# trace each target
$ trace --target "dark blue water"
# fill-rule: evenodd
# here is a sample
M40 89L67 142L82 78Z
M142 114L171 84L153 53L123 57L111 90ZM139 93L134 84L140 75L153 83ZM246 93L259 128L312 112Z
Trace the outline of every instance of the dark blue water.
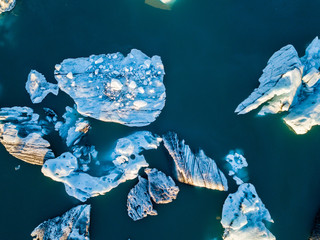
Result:
M303 136L296 135L287 128L279 116L256 117L254 112L243 116L236 116L233 112L236 107L258 84L258 79L270 56L277 50L289 43L293 44L302 56L307 44L320 33L319 0L176 0L171 12L150 7L141 0L57 0L51 1L29 0L17 0L17 5L13 12L0 15L0 107L11 106L32 106L37 111L46 106L62 114L66 105L72 106L74 101L61 91L57 97L49 96L38 106L33 106L24 88L29 70L35 69L44 74L50 82L54 82L54 65L69 57L80 57L94 54L120 52L126 54L133 48L138 48L150 56L161 55L166 70L165 83L167 90L166 106L158 119L145 129L160 134L170 130L176 131L195 151L200 147L222 167L224 157L230 149L241 148L244 152L249 164L248 168L250 179L275 221L270 230L279 240L302 240L308 238L314 216L320 205L320 154L319 150L320 126ZM220 239L223 232L219 219L226 193L179 184L181 190L176 201L170 204L156 206L159 215L134 222L126 215L126 199L128 191L137 183L133 180L123 184L105 195L91 199L92 209L90 233L93 240L154 240L208 240L216 237ZM43 176L38 166L29 165L12 157L0 145L0 201L1 205L0 240L20 240L31 239L30 233L41 222L61 214L80 203L65 193L64 186ZM139 129L92 120L93 130L90 134L90 140L97 148L102 158L111 148L115 140ZM157 151L150 151L145 154L148 163L168 174L172 175L172 161L162 146ZM52 138L52 144L56 155L66 150L59 139ZM230 178L231 193L237 190ZM20 164L22 168L17 172L13 169Z

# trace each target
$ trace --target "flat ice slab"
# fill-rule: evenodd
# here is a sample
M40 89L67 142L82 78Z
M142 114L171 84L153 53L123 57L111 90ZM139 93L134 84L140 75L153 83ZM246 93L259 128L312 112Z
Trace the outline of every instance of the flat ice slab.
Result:
M164 72L164 68L160 56L153 56L151 59L139 50L133 49L125 58L121 53L94 55L87 58L66 59L60 64L56 66L55 75L59 88L72 97L77 105L77 109L80 114L104 121L109 122L114 122L130 126L135 126L139 127L148 125L156 119L165 105L166 94L163 82Z

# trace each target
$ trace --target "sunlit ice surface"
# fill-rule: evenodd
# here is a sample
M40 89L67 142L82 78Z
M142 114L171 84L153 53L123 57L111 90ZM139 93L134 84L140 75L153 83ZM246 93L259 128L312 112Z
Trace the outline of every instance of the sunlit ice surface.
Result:
M176 0L145 0L145 3L153 7L165 10L171 10L171 8Z

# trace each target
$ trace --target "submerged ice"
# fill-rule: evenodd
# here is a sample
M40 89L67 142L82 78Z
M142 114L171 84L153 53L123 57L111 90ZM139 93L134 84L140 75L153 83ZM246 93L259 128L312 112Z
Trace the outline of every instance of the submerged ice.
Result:
M87 58L67 59L60 64L56 66L55 75L59 88L72 97L77 105L77 109L80 114L104 121L109 122L114 122L130 126L146 126L155 120L161 112L165 104L166 93L164 83L163 85L164 69L160 56L154 56L150 58L138 50L134 49L125 57L120 53L109 54L105 55L93 55Z
M269 212L265 207L260 198L259 198L253 185L248 183L243 183L245 184L240 185L237 192L229 195L225 201L223 206L221 223L225 229L223 239L228 240L275 240L275 238L271 232L266 228L265 223L269 222L273 222Z
M239 185L243 183L243 178L247 178L246 173L247 172L241 173L244 171L240 171L244 168L248 166L248 164L246 160L242 154L239 150L234 150L236 151L230 151L228 155L225 158L226 162L230 165L226 168L230 169L228 175L233 177L233 178L236 182Z
M320 41L317 36L307 48L304 56L301 59L292 45L284 47L275 53L270 59L260 79L260 86L245 100L239 105L235 111L239 114L243 114L255 109L265 103L258 115L264 115L268 113L275 113L284 112L288 113L283 118L286 124L298 134L304 134L310 130L314 125L320 125L320 82L319 84L320 74L319 70L320 64Z
M170 132L163 136L164 145L173 159L175 167L176 175L179 181L187 184L212 189L223 191L227 191L228 189L227 179L222 172L217 166L214 160L206 156L203 150L201 150L196 154L193 153L188 145L185 144L184 140L180 141L179 140L176 133Z
M42 223L32 231L31 235L34 240L89 240L90 211L91 207L90 205L81 205L71 209L60 217L53 218L46 221Z

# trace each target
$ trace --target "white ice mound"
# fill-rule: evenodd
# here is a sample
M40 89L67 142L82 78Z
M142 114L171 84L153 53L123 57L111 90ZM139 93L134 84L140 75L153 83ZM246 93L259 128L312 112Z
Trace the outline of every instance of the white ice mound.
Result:
M276 113L284 111L287 111L293 102L295 96L301 85L301 80L303 68L302 64L295 49L292 45L287 45L275 53L273 55L269 60L267 66L263 71L263 73L259 80L260 84L258 88L253 91L250 96L239 105L235 111L239 114L245 114L258 107L269 100L268 105L264 106L259 113L259 115L263 115L267 113Z
M225 201L223 206L222 217L221 223L225 229L223 239L228 240L275 240L275 238L272 234L266 227L264 223L267 222L273 222L269 212L265 207L261 200L258 196L254 187L252 184L245 183L240 185L237 192L229 195Z
M39 103L50 93L55 94L53 95L58 95L59 88L58 88L57 84L53 84L46 81L45 77L40 73L35 70L31 70L31 72L29 73L27 82L25 87L30 96L32 103Z
M248 164L246 160L242 154L239 150L234 150L236 151L230 151L228 155L225 158L226 162L228 162L230 166L229 168L228 166L229 171L228 175L233 177L233 178L236 182L239 185L244 183L243 179L241 178L248 176L243 176L243 174L239 174L239 171L244 168L248 166ZM247 173L244 174L247 175Z
M297 134L304 134L310 130L314 125L320 125L320 85L319 81L320 77L320 41L317 36L309 45L306 50L305 56L299 59L296 50L290 45L286 46L274 54L269 61L267 66L264 70L264 72L260 79L260 86L244 101L237 107L236 112L243 114L248 112L267 102L268 104L263 106L259 114L262 115L269 113L287 112L287 115L283 118L286 124Z
M139 182L130 191L128 195L127 204L127 208L129 217L136 221L141 219L147 217L147 215L157 215L157 211L153 209L153 207L148 190L148 181L145 179L139 176Z
M41 125L39 121L39 115L34 113L32 109L27 107L14 107L10 108L0 108L0 141L5 147L8 152L15 157L19 159L29 163L38 165L42 165L44 160L55 157L50 148L50 144L47 140L43 139L44 134L45 136L46 131Z
M15 7L16 1L17 0L0 0L0 14L4 12L10 11Z
M71 209L60 217L53 218L46 221L42 223L32 231L31 235L34 240L89 240L90 211L91 205L81 205Z
M80 114L104 121L109 122L114 122L130 126L146 126L155 120L161 112L165 104L166 93L164 83L163 85L164 69L160 56L154 56L150 58L138 50L134 49L125 57L120 53L109 54L105 55L93 55L87 58L67 59L60 64L56 65L55 76L60 89L72 97L77 105L77 109Z
M184 140L180 141L175 133L169 132L163 136L164 145L173 159L175 165L176 175L179 181L188 184L196 186L201 187L223 191L227 191L228 189L227 179L217 166L214 160L206 156L202 149L196 155L192 152L189 146L185 144Z
M173 180L170 176L167 176L162 172L154 168L152 169L148 168L144 170L147 173L148 177L148 185L149 193L153 201L158 204L164 204L169 203L176 199L179 192L179 188L178 188Z
M143 167L149 167L143 155L140 154L142 150L155 149L159 146L161 139L153 136L150 132L143 131L141 132L137 132L125 138L119 139L112 154L114 161L111 162L109 168L104 175L99 177L90 175L82 170L78 159L72 154L68 152L63 154L57 158L47 160L44 164L41 170L45 176L49 177L56 181L64 183L67 193L83 202L87 200L88 198L104 194L125 181L135 179L138 175L138 171Z

